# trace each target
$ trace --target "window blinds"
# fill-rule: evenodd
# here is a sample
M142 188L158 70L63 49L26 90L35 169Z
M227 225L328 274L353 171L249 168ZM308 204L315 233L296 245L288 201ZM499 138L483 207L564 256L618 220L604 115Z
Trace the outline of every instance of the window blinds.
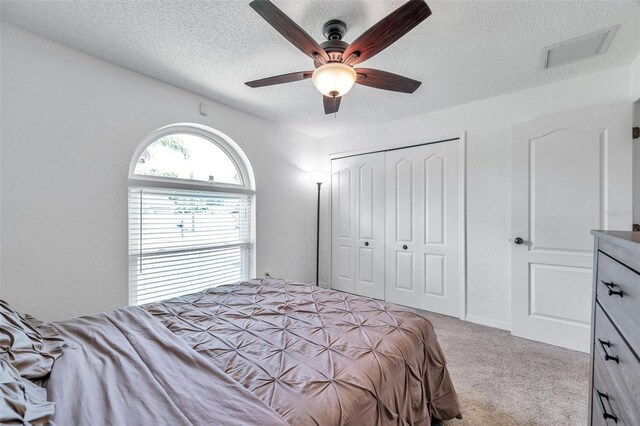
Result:
M132 304L144 304L198 291L215 286L248 279L252 262L252 195L243 193L207 192L141 187L129 187L129 251L130 295Z

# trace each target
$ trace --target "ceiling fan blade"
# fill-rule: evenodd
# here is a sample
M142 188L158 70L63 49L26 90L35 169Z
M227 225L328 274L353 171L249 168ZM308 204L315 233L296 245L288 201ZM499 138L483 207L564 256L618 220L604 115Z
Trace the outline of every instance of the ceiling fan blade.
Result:
M353 65L364 61L377 54L392 44L424 20L431 15L431 11L424 0L409 0L409 1L384 18L376 24L366 31L349 45L343 54L343 62L349 65Z
M297 72L274 76L256 80L247 82L244 83L250 87L255 88L286 83L303 80L311 77L314 71L306 71L304 72Z
M275 29L296 47L315 61L325 63L329 61L329 56L319 44L299 26L285 14L281 10L268 0L254 0L249 5L259 14Z
M334 97L324 96L323 94L323 102L324 106L325 114L330 114L335 113L338 111L342 97Z
M362 68L355 69L358 76L356 83L374 88L405 93L414 93L421 84L421 82L396 74L384 71L374 69Z

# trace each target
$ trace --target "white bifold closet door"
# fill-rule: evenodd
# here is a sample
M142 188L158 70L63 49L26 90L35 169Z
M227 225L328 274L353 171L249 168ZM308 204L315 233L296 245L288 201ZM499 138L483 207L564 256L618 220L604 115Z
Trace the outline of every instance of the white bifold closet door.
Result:
M332 160L332 281L331 285L333 289L383 299L385 294L384 271L385 213L384 172L385 164L384 153L375 153Z
M460 197L459 140L390 151L386 152L386 300L400 304L457 317L459 313L460 251Z

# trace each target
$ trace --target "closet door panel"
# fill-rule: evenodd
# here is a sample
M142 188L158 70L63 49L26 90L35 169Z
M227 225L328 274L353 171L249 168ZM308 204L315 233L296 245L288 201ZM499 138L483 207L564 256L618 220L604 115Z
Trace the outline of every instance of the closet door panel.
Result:
M387 229L386 296L389 301L417 308L454 316L459 315L459 249L460 205L459 194L459 142L452 141L386 152L387 211L386 222Z
M445 192L445 158L437 154L427 155L427 157L424 162L424 174L425 178L424 187L425 191L424 206L424 240L425 244L444 244L444 223L446 215L444 194Z
M413 293L415 289L414 286L414 261L413 263L414 253L406 252L396 251L396 257L394 266L395 268L395 290L402 290Z
M384 195L384 154L377 153L332 160L332 288L343 291L381 299L384 299L384 216L385 212Z
M422 160L422 169L420 174L422 193L421 219L422 228L420 246L422 263L420 280L422 285L418 300L421 309L453 316L459 316L459 296L460 274L459 270L460 254L459 234L460 220L459 143L455 141L421 146L419 156Z
M413 195L414 179L413 175L414 167L413 161L403 157L393 165L393 175L394 179L393 186L393 190L395 194L394 207L396 219L394 226L396 231L394 238L395 242L413 243L414 239L414 193Z
M382 299L384 298L384 216L385 212L384 173L384 153L377 153L354 157L358 173L356 184L356 240L357 252L356 256L355 289L356 294Z
M424 257L425 294L442 297L445 296L445 266L446 256L442 255L429 254L425 254Z
M360 238L373 238L374 214L374 191L375 185L374 176L375 170L371 164L367 162L359 166L359 179L358 183L359 187L358 200L358 230Z
M416 204L418 192L416 175L419 165L412 154L416 153L416 149L403 149L386 153L386 194L387 198L386 207L386 284L385 292L386 300L396 303L411 306L415 305L416 290L418 278L418 266L416 248L418 222L416 212Z
M355 203L354 192L355 187L354 176L354 161L348 157L347 159L335 160L332 163L331 187L332 237L332 260L331 287L334 289L353 293L355 289L354 264L355 260L354 251L354 233L355 229L354 218Z

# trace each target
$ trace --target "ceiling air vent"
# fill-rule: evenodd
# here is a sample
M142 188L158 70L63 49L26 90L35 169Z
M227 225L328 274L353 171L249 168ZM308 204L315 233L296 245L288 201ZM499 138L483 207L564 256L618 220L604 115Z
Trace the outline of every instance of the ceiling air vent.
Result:
M606 52L619 26L614 26L609 28L588 34L544 48L542 54L542 68L544 69L576 61L602 54Z

